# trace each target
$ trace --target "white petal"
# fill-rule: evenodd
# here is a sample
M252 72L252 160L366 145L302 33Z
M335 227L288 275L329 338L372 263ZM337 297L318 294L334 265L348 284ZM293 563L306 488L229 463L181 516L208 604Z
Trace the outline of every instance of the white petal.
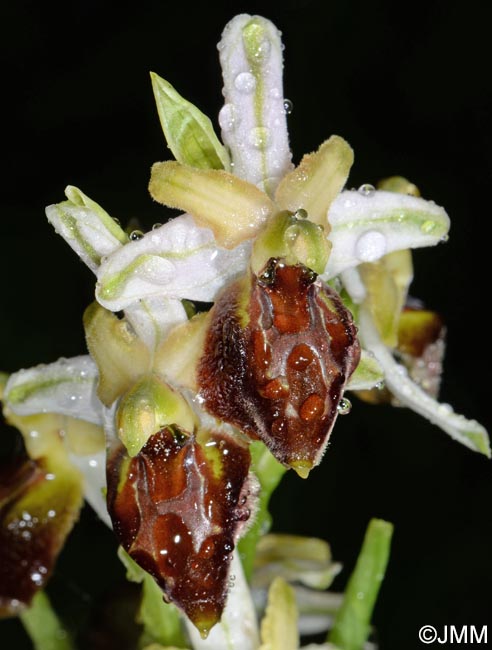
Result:
M55 205L51 205L46 208L46 216L55 229L90 268L95 272L99 266L102 258L112 253L128 241L128 237L117 223L97 204L75 187L68 186L65 191L68 200Z
M283 68L281 35L274 25L264 18L244 14L236 16L225 28L218 46L223 75L225 104L219 115L223 141L230 148L234 174L256 185L272 195L281 178L292 168L284 104L282 74Z
M101 305L113 311L119 311L142 299L163 297L204 301L213 301L218 290L246 268L250 244L245 243L232 250L217 248L211 230L197 226L190 215L183 215L148 233L139 240L131 242L107 258L99 268L96 296Z
M191 622L187 621L187 628L194 650L257 650L259 643L259 637L255 611L249 587L246 581L239 556L236 550L233 554L229 575L230 586L225 608L220 622L213 627L206 639L202 639L197 629Z
M186 312L181 301L176 299L158 298L151 298L134 303L125 309L125 316L135 331L138 337L145 342L150 351L154 351L170 330L176 325L186 321L187 317Z
M468 420L463 416L455 413L448 404L440 404L426 393L410 379L405 368L396 362L391 352L382 342L370 315L367 309L361 308L360 312L359 331L363 345L375 355L385 373L385 384L394 396L405 406L410 408L441 428L453 438L473 450L484 454L490 457L490 447L486 430L476 420Z
M386 254L397 250L434 245L445 238L449 229L449 219L444 209L431 202L413 196L381 191L366 192L352 191L343 191L333 202L328 212L328 220L331 226L329 237L333 245L332 251L325 272L322 277L326 280L339 274L364 262L373 262Z
M39 413L57 413L101 425L101 404L96 395L97 373L97 366L89 356L80 356L69 359L62 359L50 364L42 364L32 368L21 370L11 375L5 388L4 402L16 415L31 415Z
M77 467L81 472L84 478L84 497L100 518L108 527L112 528L111 521L107 510L106 501L104 495L106 487L106 453L104 450L99 452L87 455L69 454L70 462Z

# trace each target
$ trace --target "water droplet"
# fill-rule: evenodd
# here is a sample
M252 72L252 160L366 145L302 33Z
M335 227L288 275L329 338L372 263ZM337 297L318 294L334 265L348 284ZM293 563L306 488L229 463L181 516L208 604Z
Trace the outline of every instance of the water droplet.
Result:
M226 132L231 131L236 124L237 117L235 109L233 104L227 102L221 109L219 113L218 118L219 124L222 130Z
M357 599L361 600L364 599L365 596L364 592L361 591L357 593Z
M350 413L352 406L351 402L348 398L342 397L337 406L337 410L339 415L346 415Z
M178 535L175 535L173 539L174 543L178 544L179 543L181 542L181 535L177 534Z
M307 421L311 421L318 418L323 414L324 408L324 400L318 395L313 393L303 402L299 410L299 414L302 420Z
M437 223L431 220L426 220L426 221L422 223L420 227L421 231L425 234L430 234L435 230Z
M262 62L266 61L270 55L271 47L271 42L267 39L263 39L259 45L254 53L254 57L257 61Z
M446 234L444 235L440 238L440 242L445 243L449 240L449 236L450 235Z
M299 219L307 219L308 217L308 212L304 209L300 208L295 211L294 216Z
M313 350L309 346L305 344L299 344L294 347L288 358L288 366L297 371L302 371L306 369L313 361L315 357Z
M268 148L269 144L270 136L270 132L268 128L264 127L255 127L250 130L248 138L249 142L254 148L259 149Z
M268 382L261 390L261 394L268 399L277 399L283 397L287 395L289 391L288 386L285 385L280 378L275 378Z
M161 227L163 224L159 222L155 223L154 223L152 227L152 230L155 230Z
M30 577L31 577L31 580L37 585L41 585L42 581L42 577L40 573L38 572L33 572Z
M114 217L113 216L113 220L119 227L121 224L121 223L119 219Z
M289 240L293 243L301 233L302 231L300 226L296 225L290 225L285 231L285 236L287 240Z
M248 72L242 72L235 77L234 84L235 88L240 92L246 94L250 94L255 90L256 86L256 79L252 73Z
M285 98L283 103L284 111L286 115L290 115L293 111L293 102L289 99Z
M374 230L369 230L362 234L357 240L355 246L355 254L358 259L363 262L372 262L378 259L386 253L386 247L387 247L385 235L378 231Z
M360 194L366 197L372 197L375 193L376 191L374 186L370 184L362 184L358 189L359 194Z
M141 239L144 235L142 231L138 230L134 230L130 233L130 237L129 235L131 241L136 241Z

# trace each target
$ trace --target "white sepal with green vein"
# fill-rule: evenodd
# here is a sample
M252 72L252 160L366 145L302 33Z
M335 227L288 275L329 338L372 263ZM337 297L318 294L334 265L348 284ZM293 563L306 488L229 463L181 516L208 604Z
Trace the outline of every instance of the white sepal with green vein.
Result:
M125 309L137 301L160 297L207 301L213 301L217 291L235 275L246 269L248 248L245 244L232 251L217 247L212 233L209 229L198 227L189 215L183 215L145 234L140 240L132 242L106 259L98 271L98 281L96 289L96 296L100 304L113 311Z
M366 193L358 191L343 191L332 203L328 212L328 220L331 226L331 230L328 236L333 245L332 250L323 278L329 279L364 262L374 262L386 254L398 250L434 245L446 238L450 225L449 218L444 209L434 203L412 196L382 191L370 191Z
M282 71L283 71L281 34L271 22L261 17L243 14L237 16L227 24L218 47L224 83L223 91L225 103L219 115L223 141L229 147L234 165L234 174L258 186L271 196L282 177L292 168L284 105Z
M490 457L491 455L489 437L484 427L475 420L469 420L463 416L454 412L450 405L439 403L412 381L408 375L406 368L396 362L390 350L382 341L367 307L362 307L359 316L359 331L362 343L366 348L372 352L385 372L385 384L394 396L405 406L410 408L438 426L456 440L473 450Z
M127 320L133 328L139 339L143 341L151 352L156 350L159 344L174 326L187 321L187 313L180 299L160 297L137 301L125 309L125 316Z
M64 191L69 200L46 207L46 216L55 229L81 258L91 270L96 271L104 257L112 253L128 241L128 236L114 219L100 206L77 188L69 185Z
M101 410L101 404L96 394L97 374L97 366L89 356L80 356L69 359L62 359L50 364L42 364L32 368L21 370L11 375L5 387L3 402L17 415L30 415L40 413L57 413L100 425L102 421Z

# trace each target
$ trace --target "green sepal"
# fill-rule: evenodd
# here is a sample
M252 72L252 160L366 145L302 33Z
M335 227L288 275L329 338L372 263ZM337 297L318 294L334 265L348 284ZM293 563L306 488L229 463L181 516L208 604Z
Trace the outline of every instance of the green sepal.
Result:
M210 119L191 103L183 98L174 88L171 84L155 73L151 72L152 85L161 125L168 145L178 162L198 168L209 169L230 169L230 161L227 151L217 138Z

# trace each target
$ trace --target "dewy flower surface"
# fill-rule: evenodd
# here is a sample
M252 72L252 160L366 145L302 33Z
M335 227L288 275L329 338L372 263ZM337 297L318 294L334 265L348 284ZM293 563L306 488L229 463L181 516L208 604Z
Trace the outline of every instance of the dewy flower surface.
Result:
M24 419L55 413L81 426L55 423L56 443L69 449L67 461L83 472L86 499L108 520L101 494L105 477L90 471L100 465L102 428L106 436L107 506L116 537L131 557L155 578L167 598L180 608L208 641L202 641L191 626L189 634L195 647L254 649L259 644L254 613L235 546L253 520L261 492L250 453L251 442L261 440L279 463L304 477L320 462L338 414L348 410L343 395L347 389L374 396L384 382L393 399L416 410L471 449L490 455L487 435L482 426L437 403L424 378L419 387L400 363L404 324L416 339L422 336L419 318L410 323L403 317L412 270L409 248L435 245L447 237L450 219L442 208L417 196L415 188L401 179L389 180L378 190L366 185L357 190L344 190L353 159L351 147L339 136L331 136L294 168L291 160L282 87L282 48L279 31L265 18L239 15L228 24L218 45L223 73L225 104L219 115L223 144L218 139L209 120L164 80L152 73L152 81L162 127L176 160L154 164L149 187L153 199L185 213L145 233L127 233L100 206L74 187L66 188L67 201L47 207L47 219L96 275L96 301L85 311L84 320L89 356L17 372L7 380L3 397L6 417L30 439L33 429L25 428ZM228 599L228 578L231 562L241 587ZM213 303L209 311L196 313L192 302ZM0 593L0 603L18 600L19 593ZM26 592L20 604L28 604L33 590ZM98 441L88 448L83 445L87 438ZM5 516L0 525L9 528L11 521ZM424 358L424 347L414 358ZM26 445L33 460L38 456Z

